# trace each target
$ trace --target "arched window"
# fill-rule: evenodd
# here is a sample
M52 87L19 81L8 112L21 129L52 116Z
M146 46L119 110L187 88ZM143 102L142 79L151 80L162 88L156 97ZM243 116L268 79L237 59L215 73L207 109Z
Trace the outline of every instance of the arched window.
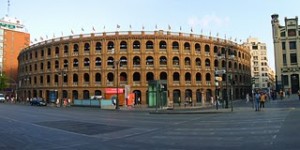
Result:
M210 67L210 60L208 59L205 60L205 65L206 67Z
M83 93L83 99L90 99L90 95L88 90L84 90Z
M184 44L184 50L190 50L190 43L186 42Z
M88 58L85 58L84 61L84 66L86 67L90 66L90 62Z
M173 81L180 81L180 74L178 72L174 72L173 75Z
M188 57L186 57L185 60L185 64L186 66L190 66L191 64L190 58Z
M197 67L201 67L201 59L200 58L196 58L195 62L197 63L195 63Z
M89 43L85 43L84 46L84 51L87 52L90 50L90 44Z
M127 66L127 58L124 56L123 55L120 59L120 63L119 61L120 67L125 66Z
M115 42L109 41L107 45L107 49L110 51L114 50L114 43Z
M44 67L44 63L42 61L40 65L40 70L43 71Z
M154 60L152 56L148 56L146 59L146 65L154 65Z
M73 62L73 67L76 68L80 65L79 64L78 59L74 59Z
M152 72L148 72L146 75L146 81L149 81L154 80L154 74Z
M191 75L188 71L185 75L185 81L191 81Z
M68 68L68 60L65 59L64 62L64 68Z
M47 63L47 69L50 70L51 68L51 62L49 60Z
M151 41L147 41L146 44L146 49L153 49L153 42Z
M97 57L95 60L95 65L96 67L100 67L101 65L101 58Z
M205 51L206 53L210 53L210 46L209 45L205 45Z
M196 43L195 46L195 51L199 53L201 51L201 47L199 43Z
M136 81L134 82L139 81L141 80L140 73L139 72L135 72L133 75L133 81Z
M218 65L219 61L217 60L215 60L214 63L214 67L217 68L218 68L219 64Z
M166 49L167 47L167 43L164 41L160 41L159 46L160 49Z
M51 56L51 48L48 48L47 51L47 55L50 56ZM28 60L28 55L26 55L26 59Z
M84 73L84 82L89 82L90 81L90 77L88 73Z
M103 93L99 90L95 90L95 96L98 96L98 97L101 96L102 94ZM96 98L97 98L97 97L96 97Z
M78 99L78 91L74 90L72 91L72 95L74 99Z
M198 82L202 80L201 75L202 74L198 72L197 74L196 72L196 81L198 81Z
M174 50L178 50L179 48L179 43L176 41L175 40L172 44L172 49Z
M78 53L79 52L79 48L78 44L74 44L73 47L73 51L74 53Z
M160 59L160 65L167 65L167 58L165 56L161 56Z
M102 49L102 44L99 42L97 42L95 48L96 52L100 52Z
M127 49L127 42L126 41L122 41L120 44L120 49L122 50Z
M140 42L138 41L134 41L133 44L133 49L140 49Z
M214 46L214 53L217 54L218 54L218 47L216 46Z
M68 45L65 45L64 48L64 54L68 54L68 49L69 49Z
M211 81L211 76L208 72L206 75L206 81Z
M78 82L78 75L77 74L73 74L73 82L76 83Z
M174 57L173 58L173 65L175 66L179 66L180 64L179 58L176 56Z
M167 80L168 78L167 77L167 73L165 72L161 72L160 75L160 80Z
M59 46L55 47L55 55L58 56L59 54L59 47L57 47Z
M125 72L121 72L120 75L120 81L127 81L128 80L127 75Z
M232 68L232 62L230 60L228 63L228 68Z
M140 57L139 56L135 56L133 59L133 66L140 66Z
M55 62L55 69L58 69L59 67L59 61L57 59Z
M101 74L100 73L96 73L95 76L95 82L101 82Z

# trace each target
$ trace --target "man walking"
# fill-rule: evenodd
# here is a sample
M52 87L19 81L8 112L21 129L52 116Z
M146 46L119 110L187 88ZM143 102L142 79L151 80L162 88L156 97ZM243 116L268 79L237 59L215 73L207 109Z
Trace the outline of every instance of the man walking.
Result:
M260 99L260 95L257 91L256 93L255 96L255 111L259 111L259 105Z

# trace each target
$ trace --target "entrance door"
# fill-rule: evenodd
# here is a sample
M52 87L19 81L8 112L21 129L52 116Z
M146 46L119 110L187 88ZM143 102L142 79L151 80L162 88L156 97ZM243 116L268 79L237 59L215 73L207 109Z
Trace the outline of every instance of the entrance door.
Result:
M292 94L297 93L299 89L299 75L297 74L292 74L291 77L291 90Z

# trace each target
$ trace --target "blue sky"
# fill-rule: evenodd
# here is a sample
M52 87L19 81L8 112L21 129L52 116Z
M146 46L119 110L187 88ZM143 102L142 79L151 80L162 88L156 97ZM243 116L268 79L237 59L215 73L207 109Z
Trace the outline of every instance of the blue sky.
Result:
M135 30L140 31L144 25L146 31L150 31L155 30L155 24L159 29L168 30L168 25L172 27L171 31L178 32L182 26L182 32L190 33L191 26L195 34L199 34L210 35L215 36L219 35L220 38L230 38L244 41L249 37L255 37L267 44L269 63L274 70L274 56L272 38L271 15L275 13L279 14L281 24L284 25L284 17L293 18L300 14L300 0L290 0L286 1L282 0L219 0L108 0L104 1L100 0L10 0L9 16L22 20L31 35L31 40L48 37L53 37L53 33L57 37L62 35L66 36L71 34L71 29L76 34L92 32L93 25L97 32L103 32L105 27L105 32L116 31L117 24L121 25L119 31L128 31L131 24L133 32ZM7 15L8 0L0 0L0 17ZM80 29L84 28L84 32Z

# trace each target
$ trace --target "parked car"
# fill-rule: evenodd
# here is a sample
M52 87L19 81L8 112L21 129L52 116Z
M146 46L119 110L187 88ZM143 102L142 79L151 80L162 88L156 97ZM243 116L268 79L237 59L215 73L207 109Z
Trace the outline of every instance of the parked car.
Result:
M39 98L34 98L30 101L30 105L35 106L33 105L38 106L47 106L47 104L43 99Z
M4 103L5 102L5 98L3 94L1 92L0 95L0 102Z

